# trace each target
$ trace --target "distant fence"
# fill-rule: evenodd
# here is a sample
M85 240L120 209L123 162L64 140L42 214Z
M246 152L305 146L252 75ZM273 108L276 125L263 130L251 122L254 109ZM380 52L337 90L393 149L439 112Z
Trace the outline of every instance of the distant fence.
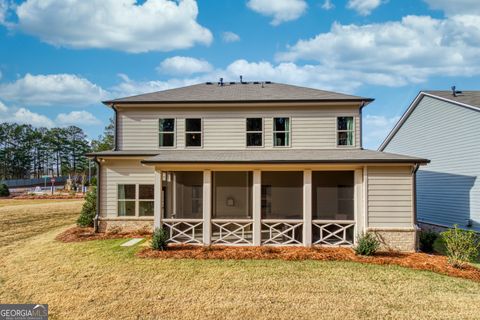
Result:
M45 178L40 178L36 179L27 179L5 180L0 180L0 184L5 184L10 188L30 187L35 186L44 186L45 182ZM55 185L61 185L65 184L68 177L55 177ZM51 178L47 178L46 183L47 187L52 185L51 184Z

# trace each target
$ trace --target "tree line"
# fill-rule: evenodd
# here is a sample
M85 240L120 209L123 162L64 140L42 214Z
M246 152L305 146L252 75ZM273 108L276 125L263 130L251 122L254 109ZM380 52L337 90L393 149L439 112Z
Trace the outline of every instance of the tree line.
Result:
M113 146L113 123L111 119L109 124L105 129L105 133L95 140L88 141L87 136L81 128L75 126L61 127L48 129L43 127L37 128L27 124L5 123L0 123L0 180L40 178L45 175L56 177L61 176L79 176L87 174L89 169L89 161L84 154L94 151L112 150ZM92 175L95 166L91 163Z

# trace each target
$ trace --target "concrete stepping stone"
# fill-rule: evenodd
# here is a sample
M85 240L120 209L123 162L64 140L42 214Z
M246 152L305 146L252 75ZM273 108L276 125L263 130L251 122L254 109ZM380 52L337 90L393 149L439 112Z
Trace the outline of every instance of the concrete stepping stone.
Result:
M120 246L125 247L129 247L135 245L143 240L143 238L133 238L135 239L130 239L130 240L120 245Z

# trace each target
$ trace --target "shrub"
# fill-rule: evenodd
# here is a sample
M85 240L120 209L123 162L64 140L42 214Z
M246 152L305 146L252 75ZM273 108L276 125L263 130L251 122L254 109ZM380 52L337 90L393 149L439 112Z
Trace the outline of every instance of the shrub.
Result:
M96 202L97 198L96 193L96 189L94 186L91 191L90 191L86 194L85 203L84 203L79 217L77 220L77 225L81 227L93 227L94 222L94 218L96 214Z
M152 239L152 243L151 245L153 250L162 250L162 251L167 249L168 239L168 234L166 230L162 228L156 228L153 234Z
M10 193L7 185L5 184L0 184L0 197L6 197L10 195Z
M471 262L475 260L479 253L480 246L480 242L478 236L475 232L468 230L459 229L456 224L453 228L441 233L442 238L445 245L446 253L447 254L449 263L453 266L459 268L463 267L466 262Z
M432 231L422 231L419 238L420 242L420 250L423 252L430 253L434 252L434 244L438 237L438 234Z
M92 177L90 181L90 184L88 185L95 186L97 185L97 179L96 177Z
M376 236L372 233L366 233L359 236L357 244L354 250L357 255L371 256L372 255L379 249L380 245L380 243Z

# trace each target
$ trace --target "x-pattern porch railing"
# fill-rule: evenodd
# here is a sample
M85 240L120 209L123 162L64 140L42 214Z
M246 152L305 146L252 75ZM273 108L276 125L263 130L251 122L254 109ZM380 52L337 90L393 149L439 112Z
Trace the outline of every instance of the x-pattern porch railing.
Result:
M163 219L163 225L167 230L169 234L169 241L173 243L194 244L202 244L203 220L201 219Z
M302 245L302 234L303 220L262 220L262 244L281 245ZM265 234L268 237L264 238Z
M249 245L253 244L252 234L253 224L253 220L243 220L214 219L212 222L212 244L236 244Z
M346 245L350 246L353 245L353 234L355 225L354 221L347 220L343 221L333 220L313 220L313 228L318 228L319 238L312 244L327 245Z

